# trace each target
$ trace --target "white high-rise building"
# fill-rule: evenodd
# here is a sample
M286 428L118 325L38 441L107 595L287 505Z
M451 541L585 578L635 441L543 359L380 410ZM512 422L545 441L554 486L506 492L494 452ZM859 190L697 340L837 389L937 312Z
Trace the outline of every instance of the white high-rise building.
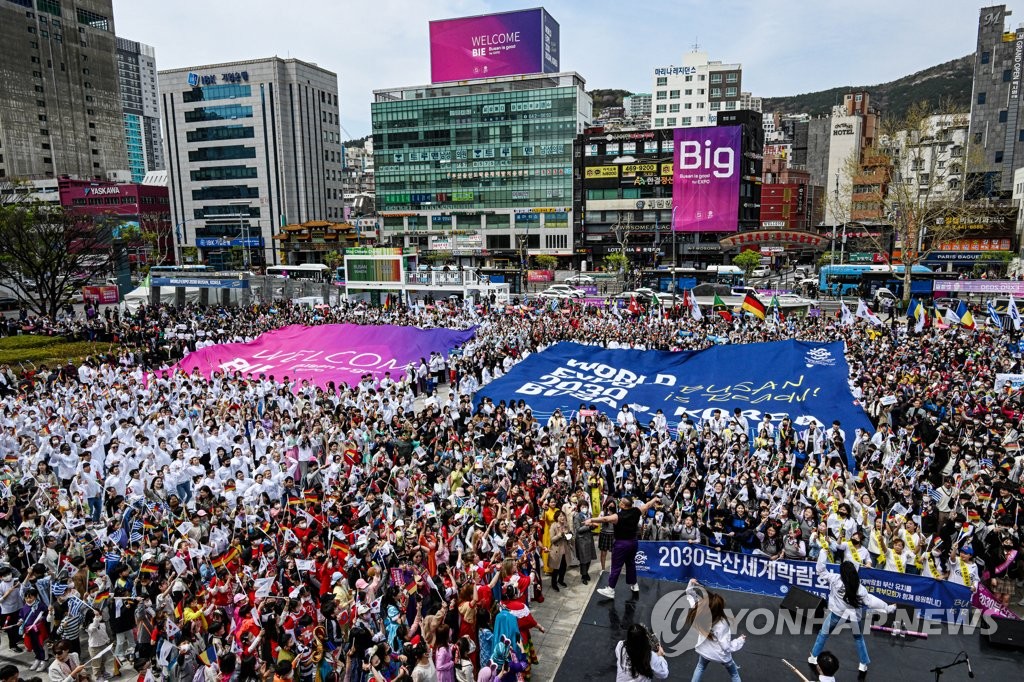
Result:
M651 128L703 127L716 125L718 112L749 108L760 111L761 100L742 92L742 66L738 64L726 64L719 61L709 61L707 53L700 50L694 50L684 55L682 66L655 67L651 120Z
M341 221L343 217L343 175L337 74L298 59L271 58L183 68L159 72L166 161L178 251L197 249L200 261L216 266L228 265L232 249L242 246L252 265L277 264L280 259L272 239L280 226L314 220Z

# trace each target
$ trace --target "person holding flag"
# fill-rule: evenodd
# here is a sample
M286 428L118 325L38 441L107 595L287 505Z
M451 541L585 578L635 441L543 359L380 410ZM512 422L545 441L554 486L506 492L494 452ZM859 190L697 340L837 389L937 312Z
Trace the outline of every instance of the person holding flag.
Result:
M722 317L727 322L732 322L733 317L731 312L727 306L717 293L716 293L714 297L712 309L716 313Z
M759 319L764 321L766 317L766 309L764 305L752 291L748 291L741 306L742 310L750 313Z
M970 329L974 329L976 326L971 310L964 301L960 300L957 306L956 314L959 319L961 325Z
M690 311L691 317L696 320L702 320L703 316L702 312L697 302L692 290L690 290L684 294L687 300L683 302L687 303Z
M1009 298L1007 314L1013 325L1015 331L1019 331L1021 326L1021 316L1016 306L1013 294Z
M856 317L867 320L871 324L877 326L882 326L883 324L882 320L874 313L870 309L862 299L859 299Z
M855 321L855 317L846 304L844 300L840 300L840 320L842 325L847 326L853 325Z
M925 326L927 315L923 305L918 299L913 298L908 306L907 313L907 318L915 321L914 332L920 334Z
M987 305L987 311L991 325L1002 331L1004 328L1002 320L995 308L994 302L990 300Z

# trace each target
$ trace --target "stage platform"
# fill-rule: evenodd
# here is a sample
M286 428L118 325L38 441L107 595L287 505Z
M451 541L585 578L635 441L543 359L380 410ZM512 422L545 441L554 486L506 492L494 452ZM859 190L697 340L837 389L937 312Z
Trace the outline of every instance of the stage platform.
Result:
M967 651L977 680L1024 680L1024 651L993 647L979 634L933 635L927 639L899 638L876 632L866 639L871 662L867 679L882 682L926 682L936 679L930 669L953 662L958 652ZM684 589L683 583L640 579L640 595L632 595L621 579L614 602L594 592L588 603L554 680L615 680L614 649L630 625L636 621L650 627L651 612L657 600L667 593ZM802 635L778 634L750 635L741 628L739 634L748 634L745 647L735 655L744 682L768 681L779 682L798 679L781 660L786 658L806 677L813 679L806 662L817 633ZM857 680L857 656L854 640L848 629L832 634L826 647L840 658L841 667L836 679L844 681ZM721 590L728 608L734 612L743 609L768 609L777 613L781 599ZM670 680L690 680L698 657L692 650L669 659ZM729 680L723 665L712 663L702 679L712 682ZM968 680L968 669L962 665L944 672L942 682ZM749 621L763 630L765 619L759 618ZM602 574L598 587L607 585L607 574Z

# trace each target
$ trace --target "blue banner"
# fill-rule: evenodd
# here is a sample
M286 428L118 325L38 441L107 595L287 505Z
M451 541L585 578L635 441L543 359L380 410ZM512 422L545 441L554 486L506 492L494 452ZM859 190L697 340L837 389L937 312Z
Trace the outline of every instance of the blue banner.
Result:
M150 278L150 285L156 287L192 287L209 288L232 289L246 289L250 288L250 284L248 280L238 279L221 279L198 277L172 276L157 277L155 276Z
M684 542L640 541L636 560L638 576L680 582L694 578L707 587L732 590L774 597L784 597L791 587L798 587L827 599L829 589L817 576L815 563L808 561L771 560L767 557L731 552ZM861 568L859 572L862 583L868 591L888 603L909 604L920 610L921 616L936 620L955 620L971 605L971 590L963 586L918 575L904 574L877 569ZM829 569L838 574L839 565L829 564Z
M718 345L702 351L667 352L663 351L612 350L563 341L528 358L476 393L476 402L486 395L494 400L523 399L532 409L545 415L557 408L567 413L576 411L582 404L593 405L614 420L622 405L629 405L639 423L646 426L660 408L672 427L690 416L698 425L718 408L727 416L740 407L752 428L762 421L763 414L770 414L776 427L784 415L792 419L798 435L813 421L831 428L833 420L840 420L849 459L856 428L874 432L865 413L853 397L849 387L849 373L842 342L824 343L784 341L767 343Z

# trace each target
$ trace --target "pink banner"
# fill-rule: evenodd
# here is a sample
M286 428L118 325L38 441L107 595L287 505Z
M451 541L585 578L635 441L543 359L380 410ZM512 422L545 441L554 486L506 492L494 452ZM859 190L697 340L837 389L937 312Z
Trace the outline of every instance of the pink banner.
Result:
M977 591L972 595L972 606L981 610L983 614L1013 620L1022 620L1019 616L1008 608L999 603L987 587L982 582L978 587Z
M293 325L263 334L250 343L230 343L207 347L188 355L167 371L192 373L196 369L208 379L216 372L227 374L241 372L243 376L265 375L279 381L286 377L325 387L329 381L338 387L341 383L356 384L362 375L369 373L380 379L388 372L396 380L404 375L406 366L422 359L429 360L431 352L436 351L447 357L452 349L465 343L475 335L475 327L467 330L427 329L386 325L378 326L364 326L349 324L313 326Z

